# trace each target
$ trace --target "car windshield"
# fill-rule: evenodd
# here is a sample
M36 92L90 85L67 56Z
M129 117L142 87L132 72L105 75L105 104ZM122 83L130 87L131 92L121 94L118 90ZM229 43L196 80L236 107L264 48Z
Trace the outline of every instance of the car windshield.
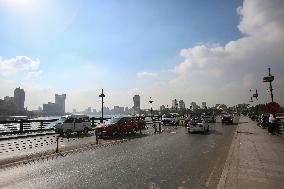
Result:
M171 118L175 117L171 114L164 114L164 116L162 117L167 118Z
M202 121L202 119L200 118L192 118L191 121L193 123L201 123Z
M122 119L120 118L111 118L113 119L109 119L106 123L107 124L114 124L118 122L118 121Z

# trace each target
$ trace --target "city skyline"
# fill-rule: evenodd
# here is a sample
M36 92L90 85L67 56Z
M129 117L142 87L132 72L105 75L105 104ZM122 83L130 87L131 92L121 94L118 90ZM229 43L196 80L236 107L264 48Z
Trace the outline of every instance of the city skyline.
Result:
M121 106L132 107L132 97L136 94L140 95L141 109L149 108L149 96L154 100L153 107L158 110L161 105L171 105L172 99L183 99L186 105L196 101L199 105L204 101L210 106L221 104L235 105L241 103L248 103L250 99L250 90L258 89L259 99L255 104L270 102L270 97L267 91L268 85L262 82L262 77L267 75L268 63L275 78L273 82L275 101L284 104L284 78L283 74L284 68L283 59L284 40L283 11L284 3L280 0L267 1L263 0L210 1L205 3L195 0L177 2L168 0L133 2L126 0L119 3L115 1L104 2L98 1L89 2L84 0L73 2L66 1L6 0L0 0L0 23L2 27L0 35L1 44L0 49L0 98L7 96L12 96L12 90L19 86L26 90L25 105L31 110L46 102L52 102L54 94L67 94L66 105L66 111L71 112L73 108L82 110L88 107L100 107L99 93L103 87L106 95L105 102L106 107Z

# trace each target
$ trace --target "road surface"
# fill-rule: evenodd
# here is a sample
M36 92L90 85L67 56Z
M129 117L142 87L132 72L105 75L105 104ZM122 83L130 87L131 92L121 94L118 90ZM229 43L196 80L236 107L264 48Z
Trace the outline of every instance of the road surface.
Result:
M230 125L223 125L217 123L211 125L211 129L210 133L205 135L199 134L188 134L185 128L179 128L168 133L159 134L133 139L127 142L121 143L115 145L97 148L90 150L72 154L52 160L43 160L33 163L16 167L12 167L0 170L0 184L1 188L99 188L199 188L216 188L218 184L236 126Z

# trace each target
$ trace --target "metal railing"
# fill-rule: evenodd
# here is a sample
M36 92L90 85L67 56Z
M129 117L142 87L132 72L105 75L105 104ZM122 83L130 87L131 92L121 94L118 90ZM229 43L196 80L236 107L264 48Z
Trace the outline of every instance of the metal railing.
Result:
M23 133L27 132L44 131L52 130L54 129L54 125L57 123L58 119L52 119L48 120L22 120L4 121L0 121L0 134L8 134Z

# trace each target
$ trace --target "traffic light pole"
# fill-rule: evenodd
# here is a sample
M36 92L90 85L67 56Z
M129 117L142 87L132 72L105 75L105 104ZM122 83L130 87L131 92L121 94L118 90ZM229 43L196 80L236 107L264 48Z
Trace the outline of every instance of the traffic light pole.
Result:
M101 104L102 102L101 112L101 116L100 123L103 123L103 106L104 102L103 99L105 96L104 92L103 94L103 90L102 88L102 93L98 96L102 99Z
M272 86L272 82L270 79L269 84L270 82L270 93L272 102L274 102L273 90ZM270 78L272 76L270 71L270 67L268 67L269 73Z

